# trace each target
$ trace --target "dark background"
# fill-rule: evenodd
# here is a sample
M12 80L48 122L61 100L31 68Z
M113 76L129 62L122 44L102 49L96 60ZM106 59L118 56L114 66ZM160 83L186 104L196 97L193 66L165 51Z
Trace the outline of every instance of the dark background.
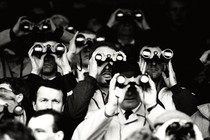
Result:
M35 5L34 3L39 3L45 5L46 3L50 4L51 8L54 13L59 13L67 16L72 24L79 29L84 27L89 18L96 17L102 22L105 23L110 15L116 8L121 7L126 7L135 9L139 8L143 10L146 15L147 19L151 26L155 26L161 23L162 19L161 18L162 13L163 5L166 0L15 0L0 0L0 19L1 17L0 28L2 30L12 26L17 21L18 17L23 15ZM192 8L194 19L195 28L204 31L209 31L210 24L209 20L210 16L210 4L209 0L189 0L192 4Z

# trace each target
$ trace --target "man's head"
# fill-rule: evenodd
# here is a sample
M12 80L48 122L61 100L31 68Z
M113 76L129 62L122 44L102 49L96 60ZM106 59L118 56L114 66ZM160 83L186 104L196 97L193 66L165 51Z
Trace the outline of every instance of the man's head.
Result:
M40 110L42 111L37 111L30 119L27 126L32 129L33 132L36 139L37 140L63 140L65 135L64 134L64 122L65 124L64 118L62 114L54 110Z
M168 62L173 56L173 51L170 49L166 49L162 50L160 47L156 46L144 46L140 51L139 57L140 55L139 61L141 66L141 63L146 62L146 70L145 72L149 74L153 80L158 79L162 76L162 71L163 73L166 69L166 65Z
M105 42L104 42L97 45L96 48L93 53L99 54L101 58L101 60L97 60L98 70L96 79L97 79L99 85L103 87L108 87L110 81L112 77L112 67L114 63L113 59L116 55L117 50L115 46L112 44Z
M138 64L135 62L130 62L129 61L125 62L115 63L113 67L113 74L118 73L126 79L125 85L127 85L129 84L130 86L127 91L125 95L124 100L121 105L121 108L125 110L131 110L137 107L141 102L141 100L138 92L135 86L136 85L140 85L140 82L139 82L141 74Z
M75 62L80 68L81 66L87 68L88 66L91 50L94 44L95 42L96 44L96 34L88 31L83 31L79 33L76 38L75 43L77 48L81 50L79 52L75 57Z
M32 104L35 111L47 109L51 109L55 110L59 112L63 112L64 106L64 102L66 98L66 94L65 93L58 85L51 83L41 83L43 84L39 84L35 89L35 91L32 96Z
M0 139L3 140L35 140L35 138L31 130L32 129L30 129L20 122L19 121L11 120L6 120L0 123Z
M13 82L6 81L0 84L0 120L9 119L14 119L14 116L22 114L23 108L20 106L23 99L24 98L22 93L17 88L13 83Z

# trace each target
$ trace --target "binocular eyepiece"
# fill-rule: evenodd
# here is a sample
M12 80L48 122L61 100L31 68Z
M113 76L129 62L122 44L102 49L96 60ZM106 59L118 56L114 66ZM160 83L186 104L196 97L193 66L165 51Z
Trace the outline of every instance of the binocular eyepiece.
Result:
M162 51L160 55L160 57L157 57L164 62L166 62L170 60L171 58L172 60L173 55L173 51L170 49L166 49ZM158 56L158 52L156 51L153 52L153 55L150 49L146 49L144 50L143 51L141 55L144 59L149 60L153 59L155 56Z
M122 88L128 85L129 84L133 83L137 85L142 85L148 83L149 79L149 77L145 74L144 74L139 77L134 79L136 80L132 81L131 81L124 76L123 75L119 75L116 79L116 86L120 87L121 88Z
M133 11L130 16L130 14L127 14L122 11L119 11L117 12L115 17L117 21L125 21L136 20L141 21L143 17L143 14L139 11Z
M40 44L36 44L33 48L33 50L32 55L36 56L40 58L43 54L48 53L48 54L52 53L57 55L60 56L65 52L65 46L62 44L60 43L56 45L54 49L54 51L52 51L52 46L48 45L50 46L47 46L47 48L43 48L45 47Z

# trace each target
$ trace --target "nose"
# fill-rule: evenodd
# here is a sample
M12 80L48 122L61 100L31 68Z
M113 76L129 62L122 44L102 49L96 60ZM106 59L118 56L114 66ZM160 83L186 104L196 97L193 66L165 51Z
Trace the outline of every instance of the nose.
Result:
M53 107L52 101L51 103L50 100L47 104L47 109L52 109Z

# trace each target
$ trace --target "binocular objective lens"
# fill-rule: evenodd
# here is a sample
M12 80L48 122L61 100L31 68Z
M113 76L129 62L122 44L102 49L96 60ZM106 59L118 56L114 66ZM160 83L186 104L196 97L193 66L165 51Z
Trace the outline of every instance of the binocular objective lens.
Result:
M99 42L105 41L105 38L103 37L98 37L97 36L96 41Z
M101 54L97 54L95 57L95 58L97 61L102 59L102 55Z
M136 12L135 17L139 18L143 16L142 15L141 13L137 13Z
M164 57L167 59L171 59L173 56L173 52L170 50L165 50L163 53Z
M120 12L120 13L117 14L117 17L123 17L124 15L124 14Z
M125 83L125 77L121 76L118 76L117 78L117 82L118 84L122 84Z
M148 49L147 49L142 52L142 56L145 58L149 58L151 55L151 51Z
M140 79L141 82L143 83L147 83L149 80L148 76L144 75L142 75Z
M117 60L120 61L124 60L123 59L123 56L120 54L117 55Z

